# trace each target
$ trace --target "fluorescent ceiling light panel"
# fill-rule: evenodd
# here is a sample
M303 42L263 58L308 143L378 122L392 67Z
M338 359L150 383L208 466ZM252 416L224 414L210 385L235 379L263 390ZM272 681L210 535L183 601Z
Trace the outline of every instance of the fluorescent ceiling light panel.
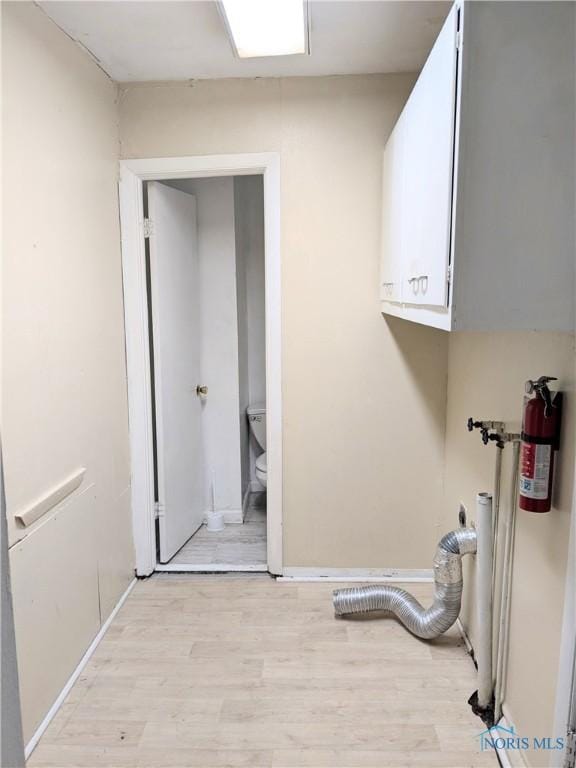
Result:
M280 56L308 53L307 9L305 0L220 0L220 6L223 11L233 45L237 54L241 58Z

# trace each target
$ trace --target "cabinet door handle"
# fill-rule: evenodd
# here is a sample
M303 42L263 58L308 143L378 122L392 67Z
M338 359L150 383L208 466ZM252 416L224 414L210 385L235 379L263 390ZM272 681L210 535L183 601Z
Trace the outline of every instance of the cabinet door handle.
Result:
M406 281L412 286L413 294L416 295L421 292L426 294L428 286L428 275L420 275L418 276L413 276Z
M395 284L394 282L383 282L382 281L381 286L383 288L384 292L387 296L391 296L392 294L393 288Z

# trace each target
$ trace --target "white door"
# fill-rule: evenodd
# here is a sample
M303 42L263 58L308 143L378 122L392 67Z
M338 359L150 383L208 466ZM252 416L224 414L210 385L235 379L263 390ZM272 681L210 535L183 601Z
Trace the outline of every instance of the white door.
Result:
M203 459L201 425L201 400L195 388L203 383L200 379L200 351L198 258L195 197L157 182L148 184L148 207L151 224L150 249L151 300L152 306L159 516L160 562L166 563L201 525L203 518Z
M448 283L447 272L450 253L450 235L452 200L452 187L457 75L457 8L453 7L412 92L402 115L405 122L405 141L403 157L402 215L402 248L404 267L403 302L435 306L446 306Z
M382 301L400 302L402 298L402 196L401 192L402 188L403 155L405 136L404 120L402 115L388 140L384 151L383 164L382 213L381 268L380 297Z

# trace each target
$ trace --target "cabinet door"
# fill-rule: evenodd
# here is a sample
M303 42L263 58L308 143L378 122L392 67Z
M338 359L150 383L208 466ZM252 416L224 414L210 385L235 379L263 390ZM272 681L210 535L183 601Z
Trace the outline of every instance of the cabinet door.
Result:
M404 122L401 115L385 147L383 161L383 187L380 295L381 301L402 302L402 191L404 132L403 132Z
M450 256L455 114L457 77L457 10L454 6L448 17L413 90L402 115L405 123L402 196L402 245L403 277L402 300L406 303L433 306L446 306L448 299L448 268Z

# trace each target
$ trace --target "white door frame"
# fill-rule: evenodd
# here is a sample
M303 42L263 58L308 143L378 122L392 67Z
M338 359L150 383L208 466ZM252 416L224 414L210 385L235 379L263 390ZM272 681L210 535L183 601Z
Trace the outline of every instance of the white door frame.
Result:
M282 575L282 399L281 376L281 274L280 219L280 161L277 153L254 153L249 154L194 156L175 158L149 158L120 161L119 191L128 393L130 455L131 459L131 497L137 576L149 576L156 568L152 405L143 202L143 181L262 174L264 179L265 267L267 447L267 566L271 573Z

